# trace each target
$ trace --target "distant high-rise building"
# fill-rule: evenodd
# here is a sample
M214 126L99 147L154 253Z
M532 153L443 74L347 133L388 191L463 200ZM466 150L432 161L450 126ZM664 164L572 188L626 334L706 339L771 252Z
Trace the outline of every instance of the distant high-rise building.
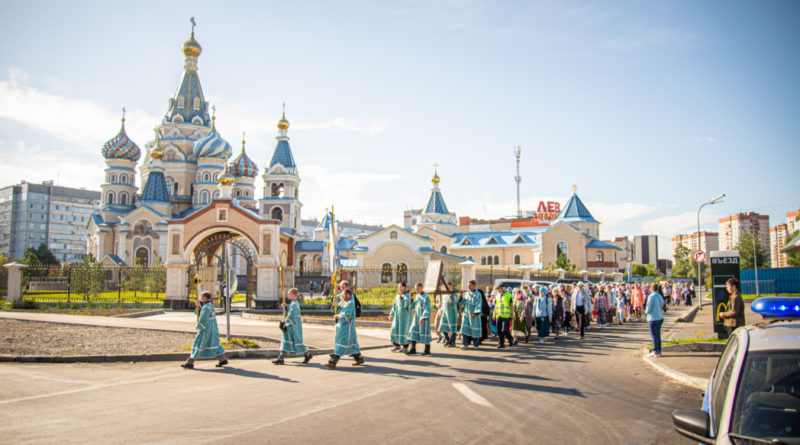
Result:
M751 232L757 237L761 246L765 248L769 247L769 216L760 214L753 212L740 213L727 217L719 219L719 244L720 250L735 250L741 235L746 232Z
M793 211L787 213L787 230L789 234L792 234L800 229L800 221L797 219L800 218L800 209Z
M787 256L786 254L781 252L786 243L788 233L786 224L782 224L769 229L770 243L770 249L771 267L775 268L784 267L788 267Z
M61 262L73 262L80 261L86 253L87 239L87 225L92 213L98 209L101 195L99 191L94 191L57 186L51 181L46 181L41 184L23 182L19 184L0 188L0 253L9 258L22 258L26 249L36 248L44 242Z
M634 264L644 264L642 265L651 264L657 267L658 259L658 237L655 235L636 235L634 238Z
M715 232L700 231L699 236L699 245L698 242L698 232L686 235L681 234L672 238L672 243L673 253L677 250L678 246L682 245L692 252L699 249L706 253L706 262L710 261L709 256L709 252L719 250L719 234Z

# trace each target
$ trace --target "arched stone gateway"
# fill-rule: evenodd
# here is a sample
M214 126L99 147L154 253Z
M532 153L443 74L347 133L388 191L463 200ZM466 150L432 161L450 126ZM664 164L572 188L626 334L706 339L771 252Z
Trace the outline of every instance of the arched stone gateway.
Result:
M205 277L201 286L202 290L216 291L219 277L220 252L227 241L231 241L238 268L245 271L243 287L247 289L249 307L253 302L256 308L276 307L280 299L278 266L282 257L291 265L294 260L294 245L295 237L289 230L281 230L279 221L263 218L230 199L215 199L207 206L182 218L169 220L167 232L167 255L165 263L167 270L167 293L164 307L185 308L189 306L190 286L194 286L192 273Z
M188 294L191 295L195 284L195 277L199 277L201 281L199 287L201 291L210 291L222 295L224 279L226 256L225 245L230 242L230 254L232 293L244 292L246 296L246 307L250 308L254 301L256 285L255 260L256 255L248 240L232 232L218 232L208 237L193 250L193 260L188 272Z

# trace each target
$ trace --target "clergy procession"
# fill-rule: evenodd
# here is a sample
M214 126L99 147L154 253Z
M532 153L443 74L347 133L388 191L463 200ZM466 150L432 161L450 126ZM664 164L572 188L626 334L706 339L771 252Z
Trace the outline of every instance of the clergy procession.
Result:
M647 313L647 322L654 321L650 301L662 301L658 309L667 310L670 302L677 306L682 301L690 305L694 289L670 283L652 283L646 305L643 296L646 286L635 284L599 283L554 284L536 287L523 284L519 287L488 286L485 292L477 288L476 280L470 280L466 290L456 290L451 282L444 283L446 290L435 292L435 313L422 283L416 283L412 293L405 282L397 283L397 293L390 311L392 352L413 355L431 356L432 326L444 348L454 348L460 335L462 350L476 350L490 337L497 337L497 349L515 346L521 341L528 343L535 330L540 345L552 336L554 342L573 331L582 341L593 320L598 328L641 320L643 310ZM365 361L359 346L356 323L361 311L359 302L348 281L343 279L337 286L338 293L331 299L335 331L333 352L325 366L334 370L343 356L352 356L354 366L363 365ZM202 292L197 307L197 333L189 359L181 367L192 370L196 359L216 359L218 368L228 363L221 343L211 293ZM279 357L272 362L276 365L285 365L286 354L303 355L302 364L308 364L313 356L303 342L303 327L298 288L288 290L288 303L283 303L284 314L279 326L282 332ZM660 343L660 334L651 330L654 346Z

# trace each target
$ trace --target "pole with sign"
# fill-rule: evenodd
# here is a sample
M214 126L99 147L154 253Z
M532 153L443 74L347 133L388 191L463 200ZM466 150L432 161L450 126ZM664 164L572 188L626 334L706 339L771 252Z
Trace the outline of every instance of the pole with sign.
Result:
M730 295L727 289L726 283L730 278L734 278L738 281L740 276L739 261L739 250L735 251L712 251L710 256L711 258L711 268L713 319L714 332L718 333L718 338L723 339L727 338L728 334L724 326L724 321L720 317L720 313L728 310L727 306Z

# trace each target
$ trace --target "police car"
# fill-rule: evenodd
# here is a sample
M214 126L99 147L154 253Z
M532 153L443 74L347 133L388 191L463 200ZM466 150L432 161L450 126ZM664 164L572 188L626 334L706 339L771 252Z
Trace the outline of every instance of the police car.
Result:
M675 428L680 434L706 444L800 444L800 298L769 297L756 300L752 303L751 310L762 315L763 321L735 330L731 336L709 381L701 410L674 410L672 415Z

